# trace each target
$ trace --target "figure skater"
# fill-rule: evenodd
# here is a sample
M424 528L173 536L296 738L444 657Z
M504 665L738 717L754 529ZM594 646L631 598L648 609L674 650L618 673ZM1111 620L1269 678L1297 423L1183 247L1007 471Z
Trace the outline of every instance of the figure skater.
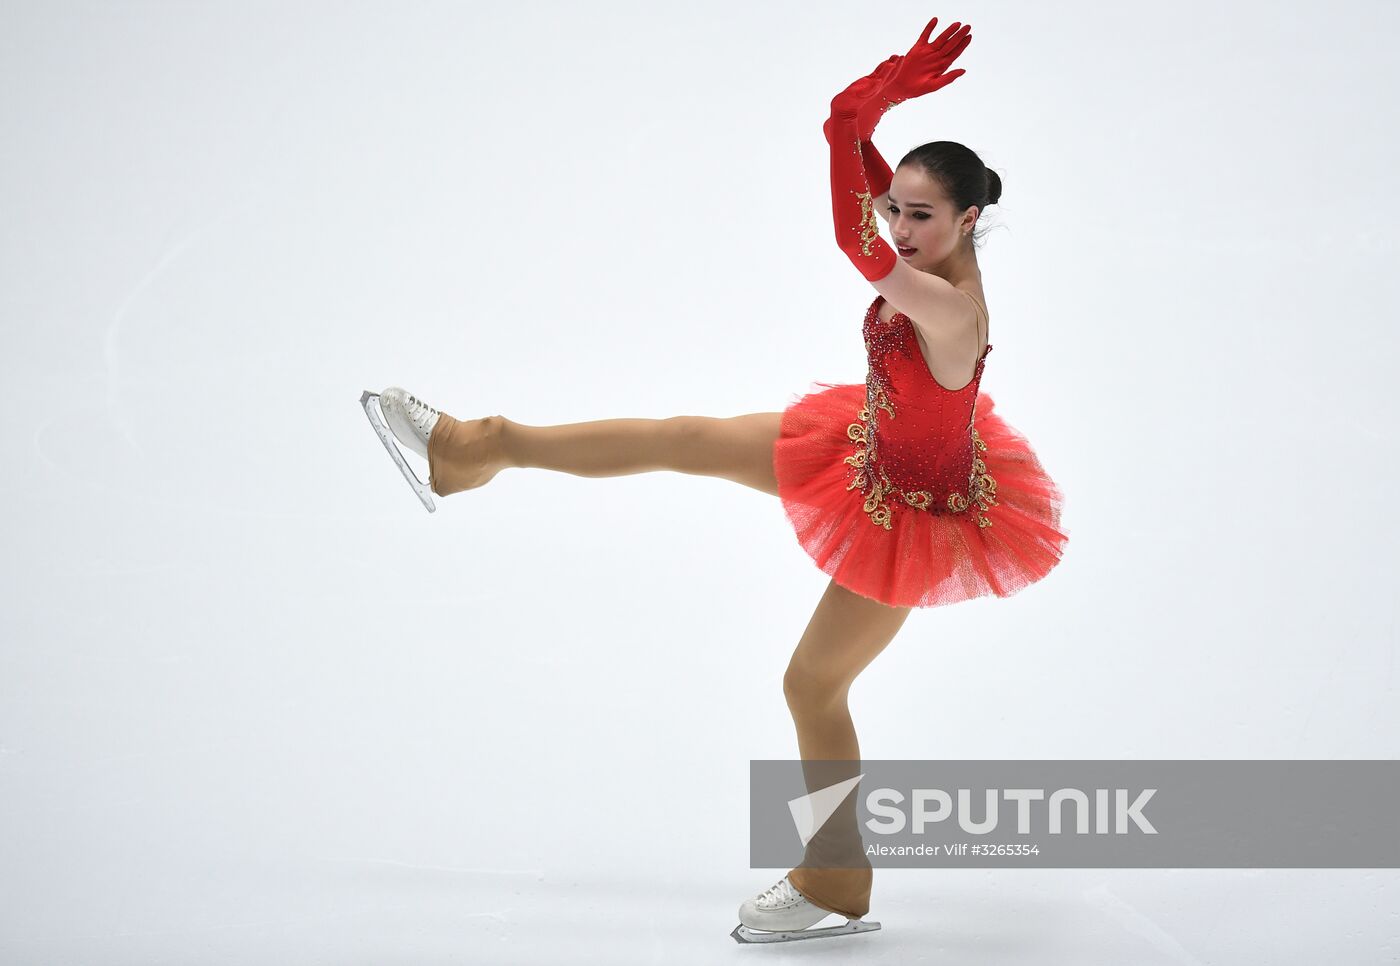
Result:
M860 752L846 698L854 680L895 637L912 609L939 606L986 595L1009 596L1045 576L1059 561L1068 536L1060 527L1061 495L1025 438L999 416L980 385L991 344L974 231L981 213L1001 195L1001 180L967 147L951 140L925 143L906 154L892 173L870 139L882 113L905 100L939 90L965 72L947 70L970 42L970 27L955 22L931 42L935 17L906 55L892 57L834 97L826 125L835 238L841 250L878 294L864 315L862 334L869 368L864 385L820 383L783 411L730 417L621 418L553 426L528 426L497 415L460 421L396 387L362 396L362 404L375 397L393 436L428 462L431 492L443 497L483 486L505 468L537 468L596 478L665 470L727 479L778 497L802 547L831 579L796 647L782 681L810 791L859 773ZM856 837L853 794L805 849L804 861L775 885L742 904L736 940L771 941L864 931L874 876ZM880 239L876 213L886 220L897 251ZM845 926L811 928L833 912L847 918ZM405 476L423 486L377 426Z

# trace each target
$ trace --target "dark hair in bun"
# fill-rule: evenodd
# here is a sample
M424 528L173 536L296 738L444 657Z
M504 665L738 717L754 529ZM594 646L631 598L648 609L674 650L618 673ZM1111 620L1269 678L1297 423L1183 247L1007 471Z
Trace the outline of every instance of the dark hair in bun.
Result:
M902 158L898 165L916 165L941 186L957 210L962 211L975 205L980 209L973 237L974 248L981 239L982 212L990 205L998 203L1002 192L1002 181L998 174L986 166L977 154L961 143L952 141L933 141L916 147Z

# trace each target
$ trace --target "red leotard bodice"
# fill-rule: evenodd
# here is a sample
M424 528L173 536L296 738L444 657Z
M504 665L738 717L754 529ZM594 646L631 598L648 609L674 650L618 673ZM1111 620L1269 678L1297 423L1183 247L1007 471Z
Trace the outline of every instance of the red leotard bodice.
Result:
M867 496L865 508L874 523L889 528L891 505L901 504L939 514L958 513L994 505L995 483L977 453L985 449L974 427L975 406L985 361L992 347L989 343L979 358L971 382L956 390L945 389L933 378L922 355L911 319L898 311L885 322L878 317L883 296L878 296L869 308L862 327L868 362L865 404L847 434L860 445L848 462L858 469L849 488L858 488ZM985 517L977 514L979 525L986 526Z

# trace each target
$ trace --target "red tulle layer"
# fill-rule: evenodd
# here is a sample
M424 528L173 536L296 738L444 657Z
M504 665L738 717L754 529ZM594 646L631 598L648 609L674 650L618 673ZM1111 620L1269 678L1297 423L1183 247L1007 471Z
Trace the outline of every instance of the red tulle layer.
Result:
M1062 495L1023 436L994 412L993 398L979 391L973 425L987 449L978 452L996 486L995 505L980 512L992 525L980 528L975 504L965 512L938 514L889 500L894 510L889 530L872 523L859 488L849 489L854 468L844 460L858 449L846 431L866 402L866 385L815 383L822 390L804 395L785 410L773 457L780 499L801 545L819 567L843 587L893 606L933 607L987 595L1009 596L1045 576L1060 560L1069 535L1060 528Z

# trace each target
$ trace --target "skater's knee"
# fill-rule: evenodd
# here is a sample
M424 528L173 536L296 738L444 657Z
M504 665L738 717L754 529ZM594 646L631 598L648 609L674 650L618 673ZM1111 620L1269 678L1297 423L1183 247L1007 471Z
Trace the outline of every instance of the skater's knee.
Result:
M658 421L658 430L664 440L669 468L680 472L710 474L715 470L713 453L716 434L716 420L711 417L685 415L665 418Z
M784 695L790 708L794 711L822 711L838 705L844 701L850 682L824 669L795 661L790 663L784 675L783 684Z
M776 482L772 477L771 442L756 442L755 432L744 422L750 417L676 416L663 421L668 434L672 468L685 473L724 478L776 494Z
M660 431L679 447L678 451L687 452L702 444L712 431L708 425L711 420L707 417L688 415L666 417L658 421Z

